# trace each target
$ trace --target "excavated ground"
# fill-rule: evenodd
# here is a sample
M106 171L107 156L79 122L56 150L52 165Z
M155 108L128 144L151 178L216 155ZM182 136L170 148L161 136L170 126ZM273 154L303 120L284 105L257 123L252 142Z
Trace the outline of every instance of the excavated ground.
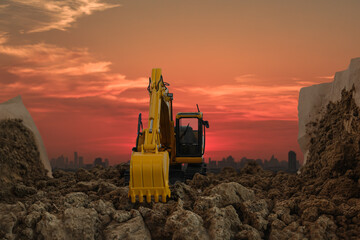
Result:
M107 168L97 167L89 171L81 169L76 172L53 171L54 179L43 176L35 181L17 179L11 182L11 190L1 195L0 202L0 239L198 239L357 239L360 234L360 182L359 178L360 152L360 135L359 110L352 98L353 91L343 92L341 101L329 104L325 116L317 122L309 124L308 129L312 137L308 162L299 175L280 172L263 171L256 163L250 163L238 173L233 168L224 168L220 174L196 175L185 183L178 182L171 186L172 195L167 203L130 203L127 196L128 189L124 182L125 164Z
M32 132L22 124L22 120L18 119L9 119L0 121L0 199L12 199L11 189L15 188L18 195L22 195L21 191L33 191L34 194L37 191L25 187L23 183L27 185L34 185L37 180L46 179L47 172L45 169L40 159L40 154L35 143L35 139Z

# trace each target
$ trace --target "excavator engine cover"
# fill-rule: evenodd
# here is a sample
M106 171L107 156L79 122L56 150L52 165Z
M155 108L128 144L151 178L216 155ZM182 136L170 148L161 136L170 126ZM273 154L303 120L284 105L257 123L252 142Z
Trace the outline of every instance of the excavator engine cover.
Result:
M136 197L138 197L138 200L141 204L145 195L147 202L151 202L153 195L155 203L159 201L159 196L161 196L162 202L166 202L166 196L170 197L170 191L168 183L169 167L169 155L167 151L163 152L152 153L140 152L133 152L131 157L130 166L129 198L131 196L131 202L134 203L136 202Z

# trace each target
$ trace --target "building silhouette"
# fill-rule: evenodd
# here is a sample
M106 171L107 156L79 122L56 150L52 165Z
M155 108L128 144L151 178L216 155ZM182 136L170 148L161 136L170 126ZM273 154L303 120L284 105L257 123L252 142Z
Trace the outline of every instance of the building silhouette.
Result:
M79 168L84 168L89 169L96 165L93 164L95 163L85 164L84 162L84 158L83 156L79 156L78 152L74 152L74 160L69 162L69 158L62 155L56 158L51 158L50 162L52 169L56 169L71 170L69 171L75 170ZM109 166L109 160L107 159L103 162L101 158L100 159L100 165L102 165L105 167Z
M109 165L109 161L106 157L104 161L105 167L108 167Z
M291 157L295 153L295 157L291 158L291 164L293 164L293 159L295 159L295 169L292 165L291 172L289 166L290 166L288 161L279 161L273 154L269 160L265 159L264 160L260 159L251 159L244 157L237 161L231 156L224 158L220 161L212 160L210 157L207 166L209 172L211 172L215 173L220 172L221 169L225 167L231 167L237 170L239 170L244 167L247 163L251 162L255 162L265 170L268 170L276 172L281 171L293 173L296 172L299 167L299 161L297 161L295 152L291 151Z
M74 152L74 167L77 168L79 167L78 158L78 153L76 152Z
M83 168L84 167L84 163L83 158L82 156L79 156L78 160L79 158L79 168Z
M296 153L293 151L289 151L288 156L288 171L291 172L296 172L297 170L297 166Z
M101 165L102 166L105 168L109 166L109 162L107 158L103 160L101 157L98 157L94 159L93 166Z
M209 169L213 169L217 168L217 161L213 160L210 159L212 158L209 158L209 162L207 166Z

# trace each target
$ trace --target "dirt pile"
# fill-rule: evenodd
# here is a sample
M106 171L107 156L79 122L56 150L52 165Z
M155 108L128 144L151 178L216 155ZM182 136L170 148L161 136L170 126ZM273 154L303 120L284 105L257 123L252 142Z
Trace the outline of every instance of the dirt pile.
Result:
M22 124L22 120L16 119L12 119L10 120L1 120L0 123L0 198L5 200L11 198L13 194L20 196L28 194L35 193L37 190L32 187L36 181L46 178L47 173L40 159L40 155L32 132Z
M349 91L343 90L341 94L341 100L335 103L331 102L328 105L324 117L317 122L310 122L307 126L308 133L311 137L310 141L311 145L309 151L309 155L306 164L302 170L302 175L310 177L320 177L323 179L338 177L346 175L355 181L359 180L360 174L360 123L359 118L360 110L353 98L354 88Z
M341 184L342 179L337 178L321 181L315 179L305 179L300 176L281 172L277 173L262 170L256 163L249 163L243 172L239 173L229 167L220 174L210 174L206 176L196 174L192 180L185 183L177 182L171 186L172 195L167 203L131 203L127 197L128 188L124 182L125 165L107 168L98 167L89 171L81 169L74 173L58 170L54 172L54 178L37 181L32 187L37 191L33 194L26 194L22 196L16 196L10 201L0 201L0 238L11 239L210 239L288 239L292 238L325 239L355 239L360 233L360 201L358 197L344 195L330 184Z

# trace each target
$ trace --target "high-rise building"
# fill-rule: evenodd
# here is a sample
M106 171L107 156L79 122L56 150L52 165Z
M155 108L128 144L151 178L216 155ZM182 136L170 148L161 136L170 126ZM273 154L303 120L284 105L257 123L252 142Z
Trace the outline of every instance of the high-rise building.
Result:
M96 159L95 157L93 164L94 166L98 165L102 165L103 166L102 158L101 157L97 157Z
M104 163L104 167L108 167L109 165L109 160L106 158L105 157Z
M78 160L79 158L79 166L77 167L82 168L84 165L84 161L82 156L79 156Z
M74 152L74 167L77 168L79 167L78 157L78 153L76 152Z
M297 166L296 153L293 151L289 151L288 156L288 168L289 172L296 172L297 170Z
M213 160L212 161L210 157L209 159L208 168L217 168L217 161Z

